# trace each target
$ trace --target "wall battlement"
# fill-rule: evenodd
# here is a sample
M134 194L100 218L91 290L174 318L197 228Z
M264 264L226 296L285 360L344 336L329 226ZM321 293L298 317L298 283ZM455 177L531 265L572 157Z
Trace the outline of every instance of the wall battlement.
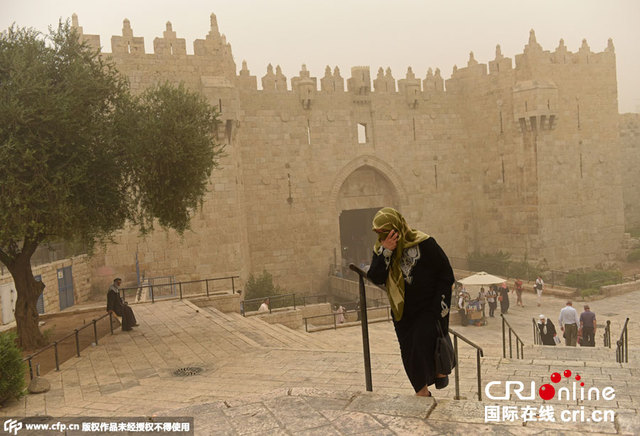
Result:
M615 52L613 41L609 38L607 47L600 53L592 52L585 39L576 53L568 50L562 38L554 51L543 50L532 29L522 53L515 55L515 68L512 59L502 54L500 44L496 48L495 58L486 64L478 62L471 51L466 67L459 68L454 65L450 79L443 79L439 68L429 69L423 79L417 78L410 65L403 79L397 80L393 77L391 69L379 67L376 78L371 81L368 66L353 67L345 90L345 82L337 65L333 70L327 65L323 78L311 77L304 64L298 76L292 77L289 84L279 65L268 64L266 73L260 80L264 92L296 92L298 85L305 85L311 92L332 93L339 92L368 93L429 94L446 91L450 87L458 89L453 82L487 76L492 76L549 65L567 65L572 74L588 74L591 66L604 64L615 67ZM221 58L233 59L230 44L219 30L215 14L210 15L210 30L205 39L196 39L193 44L194 55L186 54L186 42L184 38L178 38L169 21L162 37L155 37L153 43L153 53L145 53L144 37L134 36L130 21L126 17L123 21L122 35L111 36L111 55L118 56L128 55L133 63L137 57L159 56L166 62L183 62L190 57L205 57L214 62ZM236 74L236 85L241 89L258 91L257 77L250 74L246 61L243 61L241 70ZM101 49L99 35L84 34L78 23L77 15L73 13L72 24L95 49ZM576 71L573 65L580 65L584 67Z

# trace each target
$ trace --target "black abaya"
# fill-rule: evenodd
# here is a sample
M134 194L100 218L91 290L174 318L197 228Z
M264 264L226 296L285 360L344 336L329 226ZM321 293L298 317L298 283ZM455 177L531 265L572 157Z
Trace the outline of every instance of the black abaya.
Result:
M112 289L109 289L107 296L107 311L113 311L117 315L122 318L122 330L125 331L131 330L133 326L137 325L136 319L134 315L133 310L126 304L121 299L120 295Z
M434 239L431 237L418 244L419 257L409 272L409 283L406 274L404 278L405 292L404 311L400 321L394 320L395 331L399 342L404 368L413 387L416 392L434 383L436 377L434 356L436 339L438 335L436 322L440 321L443 332L448 332L449 314L442 318L441 313L442 309L441 302L445 303L448 308L451 304L451 287L454 282L454 275L447 256ZM375 284L385 284L389 271L383 255L374 253L368 275Z

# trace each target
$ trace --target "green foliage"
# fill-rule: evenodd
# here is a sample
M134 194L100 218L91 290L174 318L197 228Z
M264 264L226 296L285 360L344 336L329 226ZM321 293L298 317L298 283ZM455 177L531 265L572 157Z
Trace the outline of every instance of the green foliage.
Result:
M541 269L529 263L529 262L525 260L523 261L514 261L509 263L508 270L508 276L518 278L525 280L532 281L536 279L541 273Z
M636 262L640 261L640 248L638 248L629 252L629 253L627 256L627 261L630 262Z
M640 238L640 226L632 228L626 230L629 234L630 232L631 237L636 238Z
M249 300L251 299L264 298L284 293L284 290L278 286L273 284L273 276L265 269L260 276L255 276L250 273L246 286L246 294L245 299Z
M12 332L0 334L0 404L9 399L21 396L25 388L25 364L22 360L20 349L16 346L16 334Z
M582 270L576 270L570 271L564 279L564 283L568 286L582 289L593 288L598 288L607 285L620 283L622 280L622 273L617 270Z
M587 288L581 290L580 293L582 297L587 297L600 294L600 289L598 288Z
M500 251L492 253L486 253L479 251L474 251L467 256L468 268L473 271L484 271L492 274L501 275L507 275L510 261L510 254Z
M103 242L128 222L138 225L142 233L150 231L155 223L181 233L188 229L190 218L201 203L206 192L211 173L223 151L215 139L218 114L201 96L181 86L158 85L135 97L131 95L127 80L119 74L114 65L82 41L70 24L61 22L45 36L33 30L13 26L0 34L0 261L8 266L20 265L21 270L9 268L16 282L18 295L28 301L19 310L32 313L37 299L35 283L23 284L32 271L26 271L36 247L47 243L64 241L85 246L90 250L96 242ZM24 337L38 334L36 317L23 315L15 317L33 328L26 329L18 321L18 332L22 346L35 345L34 341L25 343Z
M209 177L223 151L221 146L214 143L218 120L216 110L200 95L187 89L181 84L175 87L167 83L147 89L137 101L141 115L135 128L135 145L132 149L131 168L134 184L137 188L134 192L133 201L139 214L134 217L144 231L151 229L155 218L162 227L171 227L180 233L188 228L190 217L201 202L207 190Z

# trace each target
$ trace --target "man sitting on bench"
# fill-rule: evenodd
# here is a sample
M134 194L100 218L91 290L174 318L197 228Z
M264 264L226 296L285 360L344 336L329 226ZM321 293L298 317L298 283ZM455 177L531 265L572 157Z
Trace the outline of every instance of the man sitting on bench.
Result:
M123 331L129 331L134 327L138 326L136 319L132 310L127 303L122 300L119 291L119 287L122 281L120 278L116 278L113 283L109 288L107 295L107 311L113 313L121 318L122 328Z

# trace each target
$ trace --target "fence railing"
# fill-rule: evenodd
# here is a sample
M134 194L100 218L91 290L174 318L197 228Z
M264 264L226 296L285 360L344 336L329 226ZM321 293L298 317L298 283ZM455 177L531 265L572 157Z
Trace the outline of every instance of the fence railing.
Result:
M337 329L338 325L342 325L337 320L342 314L345 318L345 323L347 317L351 314L360 315L355 322L361 321L362 316L361 316L360 310L348 310L342 313L334 312L330 314L312 316L303 318L306 332L309 332L309 320L318 319L332 319L332 321L315 326L317 327L329 325L333 325L333 329ZM385 318L387 321L391 321L391 313L390 306L378 306L365 309L369 312L370 316L372 312L378 315L384 312L384 317L376 316L375 319Z
M629 318L626 318L620 337L621 338L617 341L616 354L616 362L621 363L628 363L628 326Z
M537 324L538 324L535 318L532 318L533 332L533 343L536 345L542 345L542 341L539 328L538 328Z
M506 319L503 314L501 314L502 322L502 338L503 358L506 358L506 328L508 328L509 348L509 358L513 358L512 334L516 339L516 359L523 359L524 357L523 352L524 344L515 331L510 325Z
M459 339L476 349L476 365L477 373L476 371L478 394L478 400L482 402L481 364L481 357L484 356L482 348L477 345L454 330L449 327L449 334L452 334L454 338L453 342L456 361L454 372L455 374L455 394L454 399L459 400L461 399L459 385L459 369L458 348L458 344L457 340Z
M610 330L611 321L607 319L606 324L604 331L603 340L604 338L604 346L610 348L611 348L611 328Z
M155 299L170 298L178 298L182 299L184 296L205 295L208 297L212 293L216 293L224 291L228 291L228 285L217 285L223 281L230 281L232 294L236 294L235 283L235 279L239 279L239 276L226 276L228 277L212 278L197 280L176 282L172 282L165 284L148 284L132 287L120 288L121 297L126 301L128 292L130 298L137 302L150 300L154 303Z
M308 304L312 304L327 303L327 295L298 295L293 293L291 294L281 294L252 299L248 299L240 301L241 307L241 314L245 317L247 312L257 311L261 305L265 300L269 300L268 309L269 314L276 309L292 307L295 311L296 307L305 306Z
M34 358L52 348L55 361L55 367L56 371L60 370L59 348L63 346L68 346L68 344L63 344L63 342L73 336L75 340L75 353L77 357L80 357L81 349L81 342L86 343L88 338L85 336L84 340L81 340L80 335L83 330L90 327L93 327L93 344L98 345L99 336L98 333L97 323L103 319L109 318L109 329L111 334L113 334L113 321L111 312L108 312L77 329L67 335L31 354L23 358L28 364L30 379L33 379L34 375L34 370L33 363ZM36 368L36 374L39 375L39 363Z

